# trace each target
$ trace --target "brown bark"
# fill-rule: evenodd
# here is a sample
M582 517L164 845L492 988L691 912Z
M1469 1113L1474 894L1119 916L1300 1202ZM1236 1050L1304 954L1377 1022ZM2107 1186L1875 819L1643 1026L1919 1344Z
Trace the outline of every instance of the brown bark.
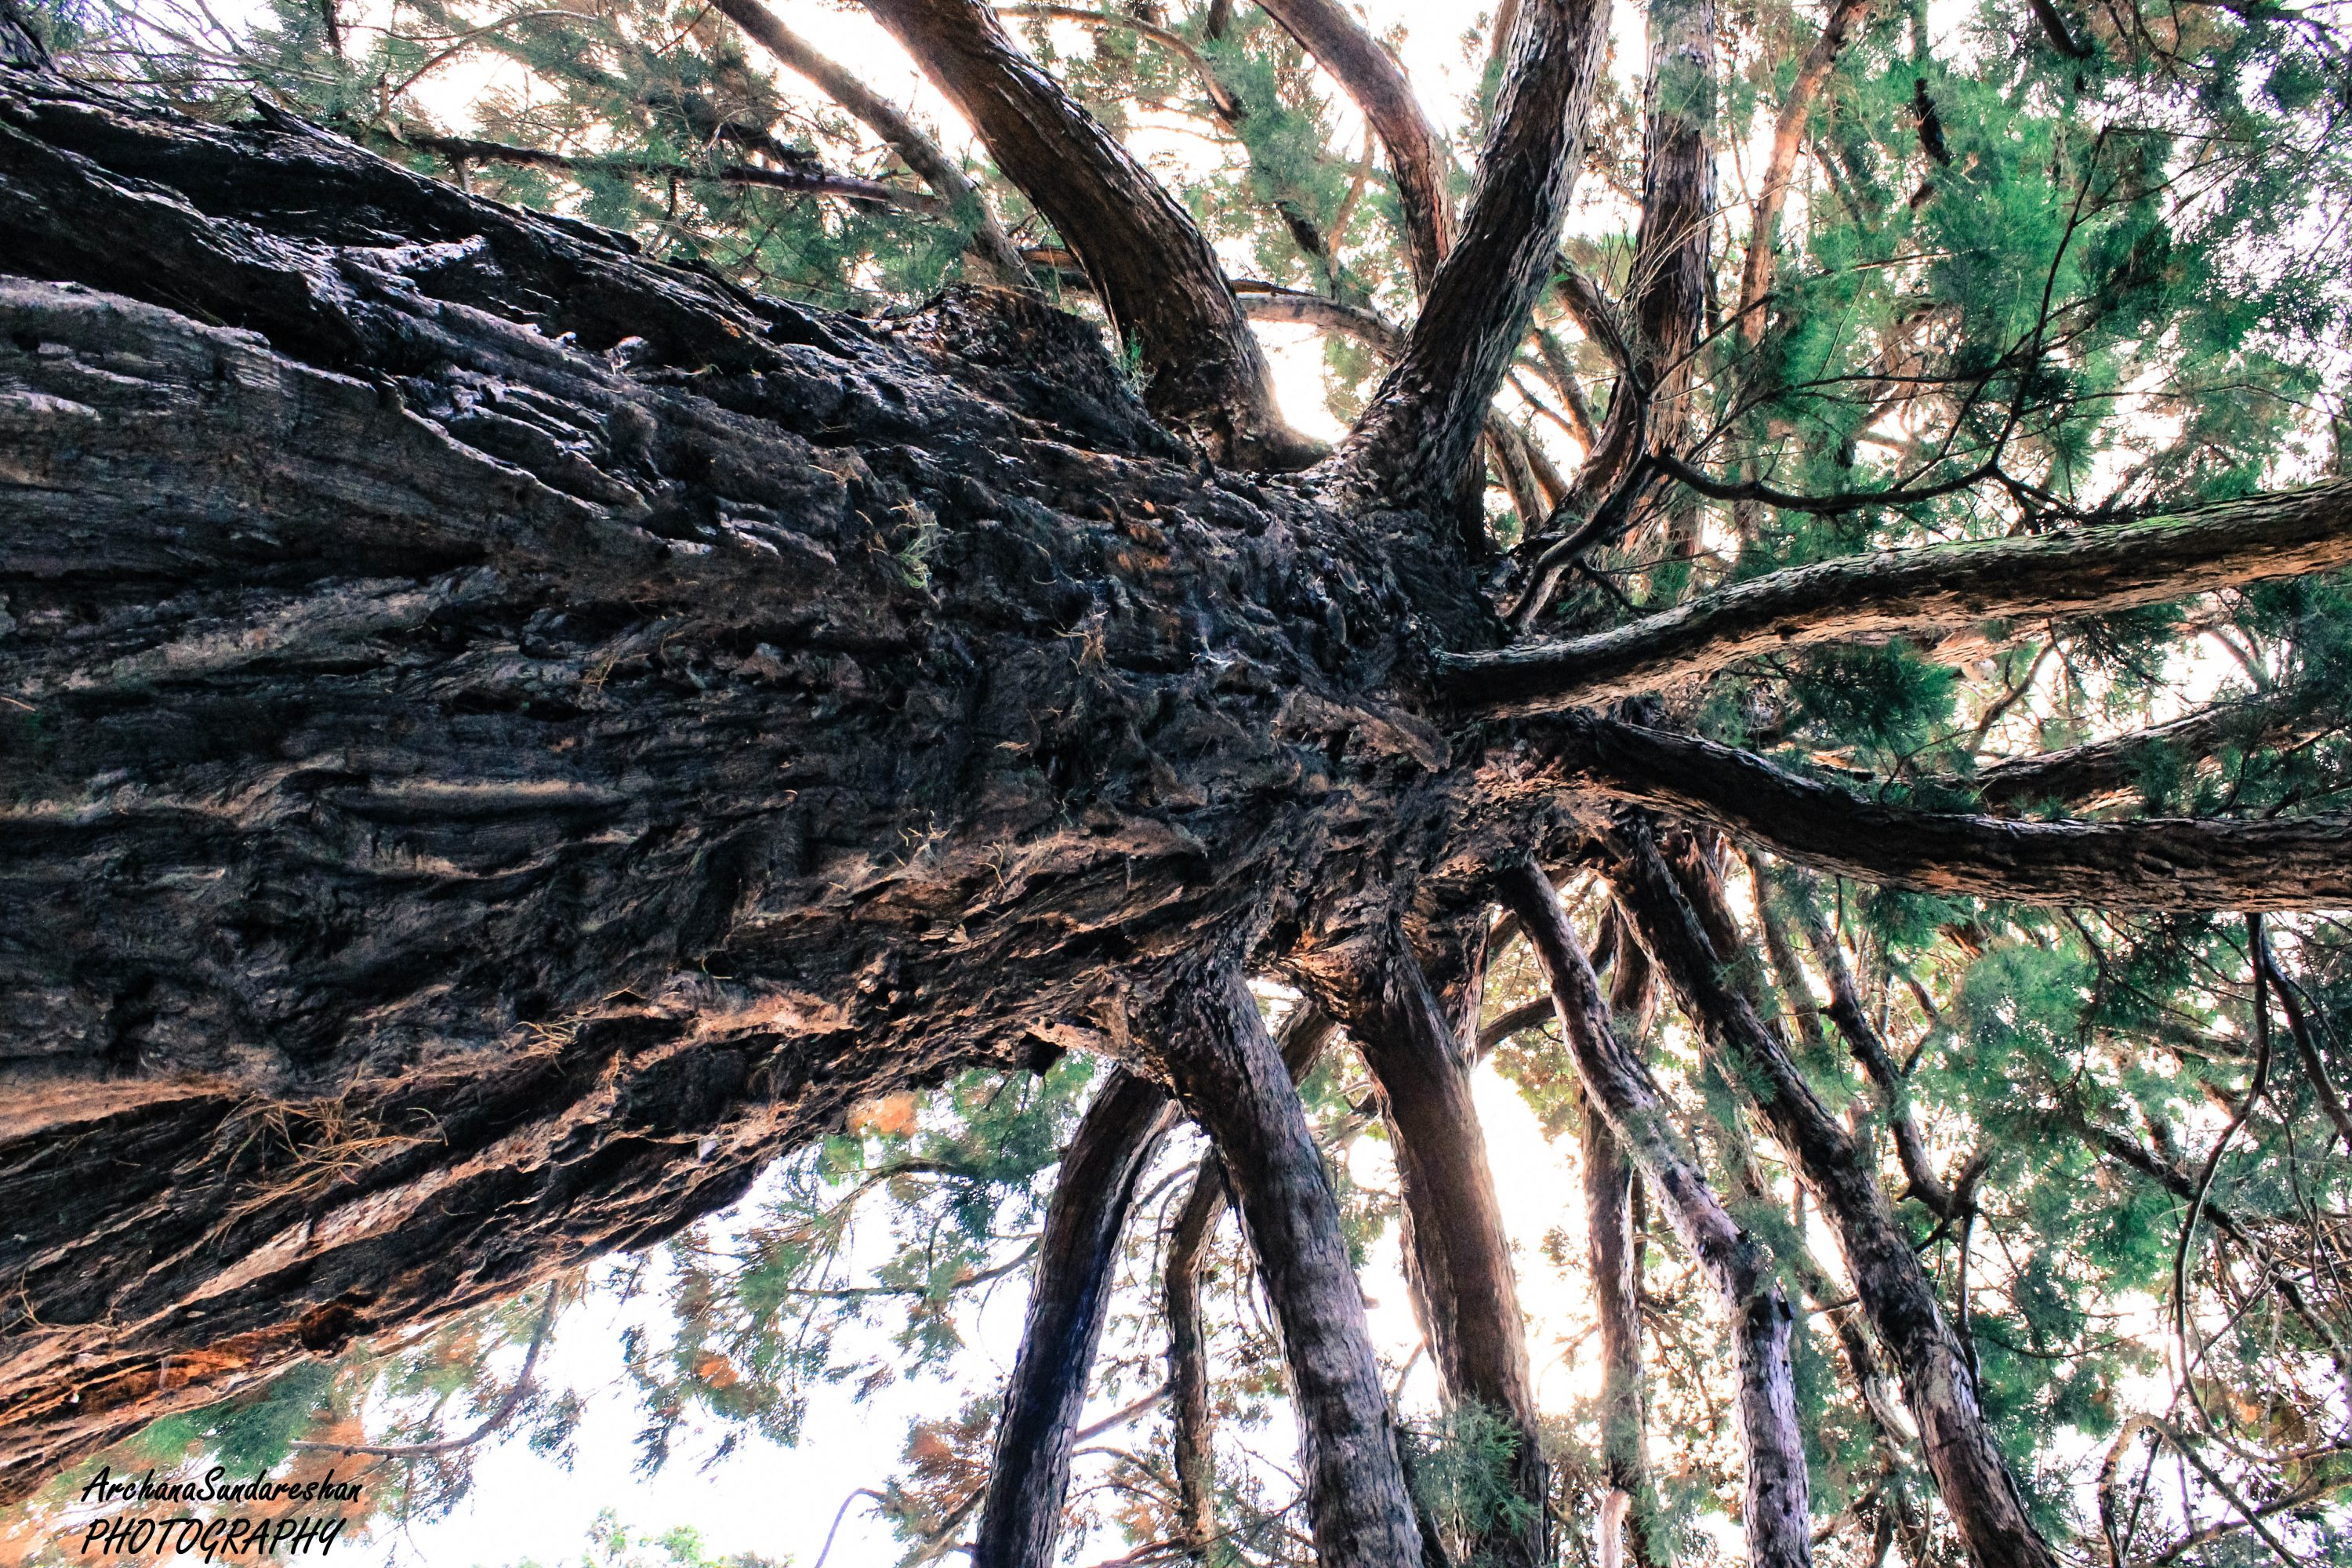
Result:
M1444 689L1467 710L1501 715L1543 712L1631 694L1727 668L1743 660L1836 641L1848 644L2008 617L2094 616L2273 578L2337 570L2352 563L2352 484L2338 483L2207 506L2173 517L2033 536L1883 551L1772 573L1605 632L1442 658Z
M1407 1275L1448 1402L1475 1401L1511 1423L1518 1439L1511 1481L1531 1514L1521 1531L1480 1542L1476 1550L1500 1563L1533 1565L1546 1562L1548 1468L1541 1455L1525 1333L1512 1258L1468 1078L1470 1062L1447 1016L1402 936L1392 931L1359 969L1331 983L1328 1005L1356 1043L1380 1090L1403 1197Z
M1137 1184L1174 1118L1174 1107L1162 1089L1121 1068L1112 1068L1096 1095L1060 1162L1034 1270L1026 1323L997 1425L988 1491L971 1554L976 1568L1051 1568L1055 1549L1078 1424Z
M1989 808L2013 809L2052 802L2077 811L2128 799L2146 773L2168 773L2179 763L2207 761L2226 746L2250 752L2259 747L2290 744L2329 731L2343 722L2329 710L2330 692L2302 686L2216 704L2142 730L2057 751L1999 760L1984 766L1972 778L1943 780L1949 788L1972 790Z
M152 1416L216 1399L352 1334L471 1305L608 1249L646 1245L735 1197L778 1152L824 1132L858 1100L968 1065L1020 1066L1047 1043L1108 1051L1121 1006L1149 1006L1161 954L1192 952L1329 879L1323 920L1344 926L1389 896L1353 859L1407 876L1444 844L1438 795L1395 787L1445 763L1443 740L1367 689L1395 666L1403 626L1475 625L1470 575L1426 530L1370 534L1299 492L1205 474L1147 418L1090 327L1002 291L956 291L919 316L881 325L758 299L643 258L620 236L488 203L289 121L239 130L147 115L31 73L0 70L0 218L13 267L59 281L0 281L9 530L0 557L6 877L0 883L0 1033L10 1051L0 1194L23 1220L0 1237L16 1322L0 1359L0 1483L12 1490ZM1342 844L1312 826L1335 783L1370 808Z
M1195 1561L1205 1560L1215 1529L1213 1439L1205 1330L1202 1321L1201 1285L1207 1247L1230 1202L1222 1164L1213 1148L1202 1161L1169 1241L1162 1268L1163 1306L1170 1328L1169 1388L1181 1543ZM1318 1009L1307 1006L1287 1019L1279 1043L1286 1072L1294 1085L1302 1079L1338 1029L1335 1023Z
M1214 1142L1281 1332L1300 1436L1300 1458L1318 1562L1328 1568L1416 1568L1423 1544L1402 1464L1399 1436L1380 1381L1359 1285L1340 1226L1337 1201L1286 1067L1239 975L1228 972L1203 977L1180 990L1160 1032L1167 1068L1186 1110Z
M1379 494L1431 501L1441 511L1458 511L1470 500L1476 440L1538 291L1548 281L1557 237L1581 160L1586 118L1606 36L1607 7L1586 0L1532 0L1521 7L1517 34L1457 242L1433 279L1402 357L1384 378L1342 452L1341 462L1356 480Z
M1260 0L1262 7L1339 83L1364 116L1386 154L1404 221L1407 261L1418 292L1426 292L1453 241L1452 208L1445 184L1449 161L1444 141L1427 119L1402 68L1354 15L1334 0Z
M1842 1122L1819 1100L1727 972L1725 953L1738 929L1716 886L1704 877L1679 880L1643 826L1627 823L1611 840L1612 861L1603 870L1643 944L1723 1065L1727 1078L1751 1100L1791 1158L1838 1237L1848 1271L1878 1338L1895 1360L1926 1458L1965 1550L1977 1568L2055 1568L2056 1560L2029 1519L2023 1499L1984 1419L1963 1350L1944 1319L1933 1286L1894 1215L1871 1164Z
M1706 825L1813 869L1879 884L2033 903L2151 910L2291 910L2339 907L2352 898L2352 814L2255 820L2190 818L2106 823L2027 821L1893 806L1785 772L1756 756L1700 740L1575 712L1526 729L1515 752L1489 764L1517 789L1607 797Z
M1501 871L1496 894L1520 920L1552 990L1561 1026L1589 1103L1604 1119L1715 1290L1732 1330L1737 1384L1736 1407L1746 1456L1746 1518L1749 1563L1781 1568L1811 1563L1809 1484L1790 1360L1793 1316L1763 1248L1737 1224L1710 1188L1637 1058L1615 1035L1595 979L1549 882L1530 861Z
M1000 286L1027 289L1032 287L1028 268L976 186L938 144L897 107L790 30L765 0L713 0L716 7L785 67L812 83L884 140L914 174L925 181L956 219L971 227L972 253Z
M1295 468L1317 455L1317 448L1283 425L1274 403L1265 360L1223 280L1215 254L1183 207L1057 83L1019 50L982 0L871 0L867 7L888 27L987 142L1000 168L1036 205L1078 258L1121 334L1142 359L1146 405L1160 419L1195 435L1218 460L1251 468Z

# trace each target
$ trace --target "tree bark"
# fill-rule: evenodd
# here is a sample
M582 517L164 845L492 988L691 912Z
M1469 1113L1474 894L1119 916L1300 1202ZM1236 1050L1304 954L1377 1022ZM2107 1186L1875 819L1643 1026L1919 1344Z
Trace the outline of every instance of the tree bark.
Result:
M1423 1543L1401 1460L1398 1435L1379 1376L1359 1285L1340 1226L1337 1201L1282 1058L1238 974L1222 970L1179 989L1160 1033L1167 1069L1187 1110L1213 1140L1283 1338L1318 1559L1327 1568L1417 1568Z
M1678 880L1644 826L1631 823L1612 837L1605 874L1637 932L1683 1006L1724 1063L1725 1076L1752 1101L1795 1163L1839 1237L1850 1277L1876 1332L1895 1361L1928 1466L1970 1562L1979 1568L2056 1568L2056 1559L2032 1523L2022 1497L1983 1416L1964 1352L1946 1322L1931 1282L1894 1216L1874 1170L1844 1127L1820 1101L1728 973L1723 952L1738 929L1712 882Z
M2337 483L2208 506L2173 517L2033 536L1881 551L1769 574L1602 633L1440 658L1444 691L1468 711L1521 716L1592 703L1723 670L1742 660L1832 642L1852 643L2009 617L2093 616L2279 577L2337 570L2352 563L2352 484Z
M1391 931L1358 970L1334 979L1326 1003L1354 1039L1380 1090L1402 1192L1407 1275L1448 1403L1475 1402L1511 1424L1518 1442L1510 1479L1531 1514L1521 1530L1481 1541L1477 1551L1499 1563L1534 1565L1547 1562L1548 1468L1541 1454L1526 1338L1510 1249L1468 1078L1470 1059L1402 934Z
M1162 1089L1121 1068L1113 1068L1093 1100L1060 1163L1034 1268L1024 1334L998 1421L988 1491L971 1551L974 1568L1052 1568L1078 1424L1138 1181L1174 1119L1174 1107Z
M1718 1298L1732 1330L1737 1383L1736 1408L1746 1457L1746 1519L1749 1563L1784 1568L1811 1563L1808 1478L1790 1363L1792 1315L1765 1251L1726 1211L1675 1130L1671 1114L1637 1059L1614 1034L1598 984L1548 880L1530 860L1500 871L1496 892L1521 921L1552 991L1561 1026L1586 1096L1636 1166Z
M1005 174L1037 206L1080 260L1122 336L1141 357L1145 404L1160 419L1196 436L1219 460L1250 468L1297 468L1320 452L1282 423L1273 398L1266 362L1223 280L1215 254L1183 207L1057 83L1018 49L982 0L869 0L868 5L982 136Z
M1550 266L1581 158L1587 117L1606 34L1608 8L1591 0L1532 0L1521 6L1517 37L1457 241L1433 279L1402 357L1385 376L1339 457L1345 471L1377 494L1424 501L1442 513L1459 513L1470 492L1478 435Z
M1834 0L1822 31L1803 58L1776 115L1773 139L1751 211L1751 224L1736 318L1736 331L1743 346L1752 352L1762 340L1767 323L1766 303L1775 283L1778 223L1793 179L1811 109L1856 25L1866 18L1873 0Z
M955 291L923 315L880 325L758 299L640 257L621 236L485 202L288 120L236 130L144 114L31 71L0 70L0 217L13 267L58 281L0 281L1 479L13 525L0 549L6 869L0 894L0 1032L11 1052L0 1191L23 1219L0 1242L19 1321L0 1360L0 1485L12 1489L155 1415L215 1399L362 1331L465 1307L613 1247L641 1247L734 1198L775 1154L822 1133L860 1099L977 1063L1018 1067L1047 1044L1116 1052L1121 1007L1148 1005L1159 955L1194 951L1321 884L1338 860L1440 853L1442 797L1397 788L1447 763L1442 738L1374 689L1411 626L1465 637L1483 617L1470 575L1442 535L1355 523L1300 493L1202 472L1146 416L1089 327L1004 292ZM1389 918L1379 879L1342 872L1327 919ZM1343 843L1315 830L1316 803L1360 784L1369 807Z
M1663 1568L1673 1560L1657 1511L1646 1442L1646 1409L1639 1312L1643 1244L1633 1225L1634 1169L1609 1122L1587 1099L1583 1102L1580 1144L1589 1255L1602 1365L1599 1403L1603 1474L1622 1505L1604 1511L1601 1529L1616 1538L1600 1542L1601 1561L1630 1562L1643 1568ZM1634 1042L1645 1037L1654 996L1651 965L1622 922L1612 917L1615 948L1608 1005L1611 1018Z
M1404 221L1407 262L1417 291L1425 293L1453 241L1452 208L1445 184L1449 161L1443 140L1428 121L1402 68L1354 16L1333 0L1261 0L1261 6L1336 79L1362 113L1385 152Z
M1971 790L1989 809L2011 809L2054 803L2076 812L2128 799L2147 772L2169 773L2180 763L2206 761L2226 746L2250 751L2259 747L2295 743L2337 728L2343 721L2329 711L2329 692L2306 685L2216 704L2148 728L2053 752L2001 759L1983 766L1972 778L1942 780L1950 789Z
M785 67L813 84L882 138L915 174L926 182L956 218L971 228L971 253L987 268L992 281L1008 288L1033 289L1028 268L976 186L937 143L899 110L849 72L792 32L764 0L713 0L718 9Z
M1527 728L1515 752L1489 764L1518 788L1539 794L1593 794L1707 825L1813 869L1883 885L2030 903L2145 910L2295 910L2338 907L2352 900L2352 815L2268 819L2150 819L2124 823L2038 822L1895 807L1784 772L1759 758L1703 741L1574 712Z

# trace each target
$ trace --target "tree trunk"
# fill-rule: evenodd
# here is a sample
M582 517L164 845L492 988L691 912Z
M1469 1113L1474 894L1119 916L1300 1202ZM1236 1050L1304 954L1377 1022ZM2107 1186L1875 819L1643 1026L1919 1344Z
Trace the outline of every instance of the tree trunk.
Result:
M1773 1278L1768 1253L1735 1222L1710 1187L1638 1060L1614 1033L1596 980L1549 883L1532 862L1521 861L1499 873L1496 893L1522 922L1553 994L1562 1030L1585 1094L1664 1206L1668 1217L1714 1290L1731 1328L1737 1384L1735 1406L1746 1459L1745 1517L1750 1563L1792 1568L1811 1563L1810 1490L1790 1362L1793 1319L1784 1292Z
M1417 1568L1423 1546L1401 1460L1399 1436L1381 1384L1359 1285L1340 1226L1337 1200L1282 1058L1239 976L1226 970L1178 989L1162 1032L1167 1069L1187 1110L1214 1142L1281 1332L1297 1422L1314 1541L1322 1568Z
M1061 1160L1034 1268L1024 1331L997 1426L990 1483L972 1551L974 1568L1052 1568L1077 1428L1137 1184L1174 1118L1174 1107L1158 1085L1115 1068L1098 1090Z

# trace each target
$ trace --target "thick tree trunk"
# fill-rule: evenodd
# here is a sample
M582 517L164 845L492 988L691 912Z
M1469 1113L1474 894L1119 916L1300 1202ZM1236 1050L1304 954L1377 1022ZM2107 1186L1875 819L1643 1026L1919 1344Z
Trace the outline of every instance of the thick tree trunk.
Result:
M1337 1201L1284 1062L1239 975L1223 970L1178 989L1160 1033L1168 1071L1187 1110L1213 1139L1283 1337L1318 1561L1325 1568L1416 1568L1423 1543L1402 1463L1398 1433L1379 1376L1359 1285L1340 1226Z
M1533 1565L1547 1562L1548 1469L1540 1450L1533 1389L1513 1262L1469 1081L1470 1058L1459 1044L1451 1020L1400 933L1391 932L1366 956L1362 968L1332 982L1327 1003L1356 1043L1380 1090L1403 1198L1407 1273L1448 1403L1474 1401L1509 1422L1517 1438L1511 1482L1531 1512L1523 1528L1478 1542L1478 1553L1498 1563Z
M1850 1277L1879 1338L1895 1360L1929 1468L1975 1568L2055 1568L2056 1560L2028 1517L2026 1504L1984 1418L1964 1353L1943 1317L1933 1285L1890 1209L1874 1170L1845 1128L1816 1097L1727 971L1723 952L1736 927L1711 883L1685 888L1645 830L1632 824L1613 838L1607 875L1637 932L1693 1022L1704 1031L1729 1079L1756 1106L1798 1167L1840 1240Z
M1732 1333L1737 1385L1735 1405L1746 1458L1746 1522L1750 1563L1783 1568L1810 1563L1809 1481L1790 1362L1793 1317L1764 1249L1738 1226L1713 1192L1637 1058L1614 1034L1598 984L1549 882L1532 862L1521 861L1499 873L1496 893L1522 922L1552 991L1564 1036L1586 1095L1640 1172L1719 1300Z
M1125 1226L1138 1182L1174 1118L1174 1107L1160 1087L1115 1068L1098 1091L1061 1160L1034 1268L1026 1323L998 1423L989 1487L971 1558L977 1568L1050 1568L1054 1563L1076 1430L1108 1304Z
M1320 450L1283 425L1273 398L1265 360L1224 282L1215 254L1181 204L1055 81L1015 47L989 6L977 0L867 0L868 7L905 46L987 142L998 164L1049 220L1080 261L1122 334L1141 353L1146 403L1155 416L1200 437L1221 461L1276 469L1302 467Z
M1444 763L1444 742L1370 690L1397 662L1400 635L1475 637L1483 615L1442 533L1379 521L1370 533L1298 494L1201 471L1143 415L1089 328L1013 297L964 294L888 328L763 300L640 258L617 236L485 203L292 122L235 132L134 112L33 72L0 73L0 221L23 279L0 282L6 537L0 543L7 872L0 899L0 1029L11 1053L0 1191L24 1217L0 1242L24 1320L0 1363L0 1461L12 1489L88 1446L377 1326L475 1302L595 1252L644 1244L740 1194L758 1169L870 1093L1059 1045L1118 1051L1162 960L1270 919L1351 858L1445 800L1398 786ZM1372 879L1318 908L1324 920L1391 919ZM1345 846L1312 828L1335 784L1360 794Z

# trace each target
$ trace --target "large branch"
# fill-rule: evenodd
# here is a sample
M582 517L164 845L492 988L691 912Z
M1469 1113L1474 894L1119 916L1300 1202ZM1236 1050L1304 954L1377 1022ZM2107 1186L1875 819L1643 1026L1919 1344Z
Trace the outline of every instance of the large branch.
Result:
M1945 780L1951 787L1971 791L1988 806L2008 809L2055 802L2075 811L2129 798L2144 776L2210 761L2227 746L2249 752L2264 746L2294 743L2343 726L2345 720L2336 705L2340 693L2315 682L2211 705L2141 730L2057 751L2001 759L1984 765L1971 778Z
M2341 482L2211 505L2173 517L2021 538L1948 543L1881 552L1772 573L1606 632L1441 658L1443 690L1467 710L1506 715L1548 711L1631 694L1723 669L1744 659L1833 642L1848 643L2006 618L2077 616L2112 612L2240 584L2352 566L2352 482Z
M1790 1357L1793 1316L1764 1249L1736 1223L1709 1185L1639 1059L1616 1035L1592 972L1550 884L1531 860L1505 868L1497 879L1496 896L1520 920L1552 991L1558 1016L1584 1093L1640 1172L1715 1292L1731 1325L1737 1381L1736 1410L1746 1455L1746 1520L1749 1563L1762 1568L1791 1568L1810 1563L1809 1482Z
M1466 493L1480 430L1538 291L1548 281L1560 226L1581 159L1587 115L1605 40L1608 7L1592 0L1532 0L1521 7L1517 34L1458 240L1433 280L1402 358L1383 380L1342 454L1345 466L1380 496L1458 508Z
M1260 0L1261 5L1340 85L1362 113L1385 152L1396 185L1405 229L1407 259L1417 289L1426 291L1453 241L1452 211L1446 189L1447 155L1443 139L1427 119L1402 68L1357 17L1335 0Z
M1333 1011L1355 1040L1381 1093L1403 1198L1408 1276L1448 1402L1475 1401L1512 1424L1517 1439L1511 1484L1530 1508L1520 1530L1493 1530L1477 1550L1498 1563L1533 1565L1547 1561L1545 1515L1549 1472L1540 1451L1536 1404L1510 1248L1468 1077L1470 1061L1402 935L1391 930L1361 969L1334 984Z
M1874 0L1832 0L1822 31L1803 58L1777 113L1773 139L1753 205L1750 230L1735 321L1741 345L1752 351L1762 339L1766 323L1765 301L1772 289L1777 265L1777 237L1780 218L1793 178L1811 109L1856 24L1865 18Z
M1680 880L1643 826L1633 824L1612 837L1606 876L1645 948L1724 1066L1726 1078L1753 1102L1799 1169L1837 1235L1850 1277L1876 1332L1895 1361L1928 1465L1975 1568L2056 1568L1983 1415L1967 1359L1943 1317L1933 1284L1895 1217L1872 1164L1842 1121L1815 1095L1735 978L1728 959L1745 949L1710 870Z
M1139 1178L1174 1118L1174 1108L1163 1089L1121 1068L1113 1068L1097 1094L1061 1161L1036 1260L1025 1327L998 1424L988 1491L972 1552L974 1568L1049 1568L1054 1562L1077 1426L1108 1303L1123 1232Z
M958 221L971 227L971 250L1003 287L1030 288L1029 269L976 186L939 145L898 108L791 30L763 0L714 0L716 7L785 67L812 83L887 142L906 165L927 183Z
M1218 459L1246 467L1295 468L1314 455L1311 446L1283 425L1273 397L1266 362L1224 281L1215 253L1182 205L1053 79L1018 48L982 0L868 0L868 5L986 141L998 164L1041 211L1080 260L1120 332L1142 359L1146 404L1157 416L1200 437Z
M1715 743L1579 713L1559 715L1521 742L1538 787L1568 787L1708 824L1790 860L1859 880L1930 892L2049 904L2147 910L2301 910L2352 906L2352 814L2263 820L2173 818L2119 823L2035 822L1893 806L1784 772L1759 757Z
M1383 1389L1336 1197L1286 1065L1238 973L1212 973L1181 990L1160 1037L1169 1071L1185 1108L1214 1142L1281 1332L1297 1423L1313 1538L1323 1568L1415 1568L1423 1545L1403 1471L1399 1436Z

